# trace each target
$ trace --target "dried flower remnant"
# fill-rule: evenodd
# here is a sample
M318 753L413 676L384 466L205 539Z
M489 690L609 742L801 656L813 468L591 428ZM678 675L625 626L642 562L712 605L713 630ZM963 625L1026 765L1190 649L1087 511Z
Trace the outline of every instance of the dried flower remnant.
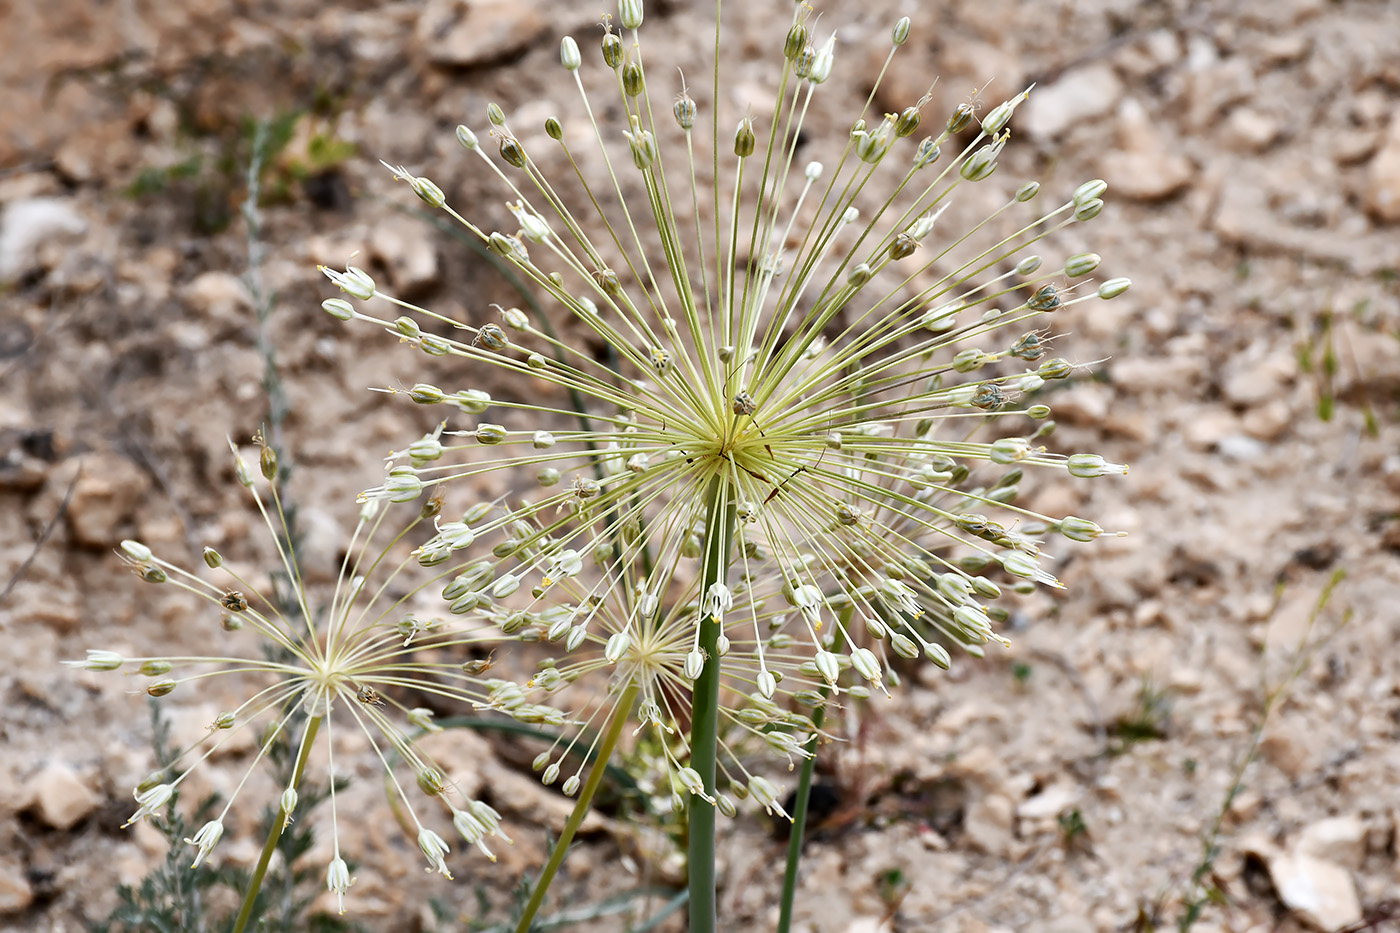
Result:
M431 869L447 875L448 844L419 818L424 796L435 799L468 840L494 861L488 839L503 838L494 809L462 795L411 736L434 728L431 710L407 707L396 698L410 690L474 706L488 706L495 683L465 668L452 654L463 646L496 645L507 639L495 627L424 619L408 611L405 602L434 581L461 571L461 566L437 569L398 598L390 598L391 584L406 568L422 570L413 556L394 557L393 545L425 520L420 514L382 545L388 509L378 502L365 504L333 593L313 593L304 585L275 481L263 492L240 457L237 472L270 529L291 598L268 597L209 547L204 562L223 579L216 584L157 557L141 542L123 541L121 554L142 579L183 589L210 604L210 624L234 612L243 625L230 628L228 655L124 657L108 650L89 650L85 659L66 663L78 669L149 677L145 692L153 696L200 694L218 679L249 687L245 700L219 716L177 760L172 773L153 775L136 788L137 809L127 825L159 813L197 766L246 729L260 730L253 761L218 815L185 841L196 849L194 867L209 859L224 834L224 821L251 774L269 754L280 733L300 728L297 776L278 801L285 829L298 805L295 783L314 748L323 749L327 771L332 773L336 729L360 729L381 760ZM342 901L352 882L341 848L334 782L330 796L332 854L326 885ZM532 721L564 722L564 713L531 703L503 712ZM330 608L318 619L311 607L327 600ZM388 767L395 758L405 763L403 770ZM412 773L414 780L404 781L400 770ZM273 453L263 445L264 460Z

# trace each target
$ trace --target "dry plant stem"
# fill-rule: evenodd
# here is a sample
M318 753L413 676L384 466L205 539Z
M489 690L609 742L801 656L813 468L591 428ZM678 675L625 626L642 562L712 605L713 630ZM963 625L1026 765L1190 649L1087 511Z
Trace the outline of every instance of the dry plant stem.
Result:
M574 809L566 823L536 884L531 897L517 926L517 933L528 933L554 877L566 856L573 838L591 807L591 801L607 770L607 766L630 715L639 691L638 683L634 682L628 686L614 709L588 777L580 792Z
M719 716L720 659L718 652L719 624L701 618L699 645L706 659L701 675L695 680L692 701L691 766L700 776L707 793L714 796ZM690 933L711 933L716 929L715 852L716 806L692 794L689 811L688 864ZM729 485L721 474L712 480L709 487L701 593L707 593L712 584L726 582L736 518L736 508Z
M1294 651L1292 661L1279 682L1271 687L1268 681L1266 643L1260 657L1260 686L1262 707L1247 748L1233 773L1229 787L1202 843L1202 858L1193 872L1186 896L1186 910L1178 922L1178 930L1184 933L1192 928L1199 919L1208 901L1203 891L1203 882L1212 871L1219 852L1219 841L1226 820L1238 795L1243 791L1245 774L1255 760L1271 716L1280 703L1286 699L1294 683L1305 671L1318 650L1336 634L1337 628L1314 641L1312 635L1319 617L1329 602L1335 589L1346 576L1345 571L1335 571L1323 589ZM1281 587L1275 592L1275 613L1283 592Z
M280 806L274 819L260 857L252 876L239 913L232 933L243 933L251 916L254 904L273 853L289 816ZM309 754L322 721L322 716L309 718L301 743L290 786L294 789L299 786Z

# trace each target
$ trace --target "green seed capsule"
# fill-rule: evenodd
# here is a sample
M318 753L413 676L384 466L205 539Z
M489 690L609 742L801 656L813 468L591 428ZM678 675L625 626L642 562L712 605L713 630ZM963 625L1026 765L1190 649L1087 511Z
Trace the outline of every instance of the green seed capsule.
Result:
M917 107L912 106L903 110L895 122L895 134L901 138L905 138L913 134L917 129L921 119L921 115Z
M696 102L687 95L683 93L673 106L673 113L678 125L684 130L689 131L693 126L696 113Z
M523 149L514 137L507 135L501 135L499 142L499 149L502 159L514 167L523 168L526 162L526 156Z
M1096 270L1101 261L1101 257L1097 253L1087 252L1074 255L1067 260L1065 266L1065 274L1069 277L1074 278L1086 275Z
M609 68L616 69L622 64L624 55L623 44L619 36L608 31L603 38L601 46L604 62Z
M1058 308L1061 302L1055 287L1050 284L1046 284L1037 290L1027 302L1027 307L1034 311L1051 312Z
M628 62L623 70L622 77L623 89L628 96L635 97L641 94L644 88L644 80L641 66L635 62Z
M746 116L739 124L735 132L734 153L741 158L745 158L753 154L756 141L752 126L752 118Z
M784 56L790 61L796 61L799 56L808 45L808 30L801 24L796 24L789 30L784 45Z
M1108 300L1117 297L1127 291L1131 285L1131 280L1127 278L1115 278L1103 283L1098 290L1098 296L1102 299Z
M955 134L960 132L968 126L973 116L973 109L970 104L962 103L955 110L948 120L946 126L947 134Z

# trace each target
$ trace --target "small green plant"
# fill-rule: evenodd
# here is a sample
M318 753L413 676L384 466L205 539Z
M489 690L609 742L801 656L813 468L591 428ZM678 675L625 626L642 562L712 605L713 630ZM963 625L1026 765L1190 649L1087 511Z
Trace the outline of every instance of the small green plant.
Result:
M1329 307L1319 313L1316 326L1296 344L1296 351L1299 371L1312 379L1317 400L1316 409L1319 419L1326 422L1335 416L1338 399L1336 385L1343 366L1350 366L1354 375L1359 376L1354 350L1346 339L1345 332L1337 327L1337 314ZM1361 411L1367 433L1372 437L1378 436L1379 422L1368 388L1357 379L1359 387L1350 399ZM1369 300L1361 300L1352 308L1351 318L1359 323L1365 316L1370 304ZM1400 340L1400 333L1376 334L1378 339Z
M1088 828L1081 811L1076 807L1060 814L1057 819L1062 841L1067 846L1073 846L1079 841L1087 838Z
M1207 906L1227 903L1225 893L1213 881L1214 868L1221 851L1220 841L1226 819L1238 796L1245 789L1245 777L1256 757L1272 714L1288 696L1297 680L1307 669L1317 654L1351 619L1351 609L1345 610L1337 621L1324 631L1318 632L1317 623L1331 602L1337 588L1345 578L1345 572L1340 570L1333 573L1319 595L1298 642L1284 659L1284 669L1276 680L1269 669L1266 637L1259 659L1259 693L1261 706L1247 745L1239 759L1228 788L1201 843L1201 853L1182 898L1183 908L1177 924L1178 933L1186 933L1200 920ZM1281 583L1275 590L1275 612L1285 590L1285 585Z
M239 895L248 888L247 871L210 866L201 850L191 867L188 850L182 844L197 838L196 825L208 825L221 801L214 795L201 800L187 819L179 810L179 793L171 793L161 813L152 815L150 822L170 844L165 857L138 885L118 887L119 906L103 921L94 926L95 933L203 933L230 929L235 915L221 916L210 907L217 889L228 889ZM304 857L316 841L311 823L279 835L277 849L282 859L270 872L248 918L255 928L266 933L351 933L362 929L358 924L309 908L320 892L320 868L306 866ZM152 748L161 773L177 767L182 752L171 744L171 726L157 702L151 700ZM275 772L285 776L295 756L285 735L268 750ZM330 788L307 783L303 785L303 806L308 813L330 796ZM264 818L269 824L276 815L269 809Z
M1169 691L1157 686L1148 678L1144 678L1140 684L1135 703L1130 712L1118 718L1107 731L1115 743L1110 750L1110 754L1123 754L1141 742L1162 740L1167 737L1170 723L1171 699Z

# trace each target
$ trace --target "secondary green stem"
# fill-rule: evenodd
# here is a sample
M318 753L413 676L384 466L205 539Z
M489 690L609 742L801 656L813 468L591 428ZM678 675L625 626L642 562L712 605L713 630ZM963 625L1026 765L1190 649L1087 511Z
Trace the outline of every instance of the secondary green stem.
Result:
M719 713L720 659L718 655L718 640L722 626L702 617L697 623L700 627L699 645L705 657L702 674L695 680L692 699L691 766L700 776L707 794L718 795L715 783ZM688 871L690 933L712 933L716 930L715 849L716 807L706 800L692 795L689 810ZM728 484L721 474L711 482L708 492L704 561L700 591L702 599L712 584L726 582L735 527L736 508Z
M806 747L808 754L803 762L796 792L780 907L780 916L775 933L786 933L790 930L810 797L810 792L820 734L814 734ZM814 709L812 720L819 731L824 721L825 705ZM829 689L823 688L823 696L829 695Z
M259 860L252 876L232 933L243 933L252 914L255 902L277 843L290 815L279 805L279 810L273 822ZM322 721L322 716L309 718L301 743L290 786L295 789L300 783L309 754Z
M629 683L612 713L601 743L594 758L589 775L580 792L574 809L567 821L541 874L517 927L517 933L528 933L532 923L580 825L591 808L591 801L606 772L608 764L630 715L640 688L634 680Z

